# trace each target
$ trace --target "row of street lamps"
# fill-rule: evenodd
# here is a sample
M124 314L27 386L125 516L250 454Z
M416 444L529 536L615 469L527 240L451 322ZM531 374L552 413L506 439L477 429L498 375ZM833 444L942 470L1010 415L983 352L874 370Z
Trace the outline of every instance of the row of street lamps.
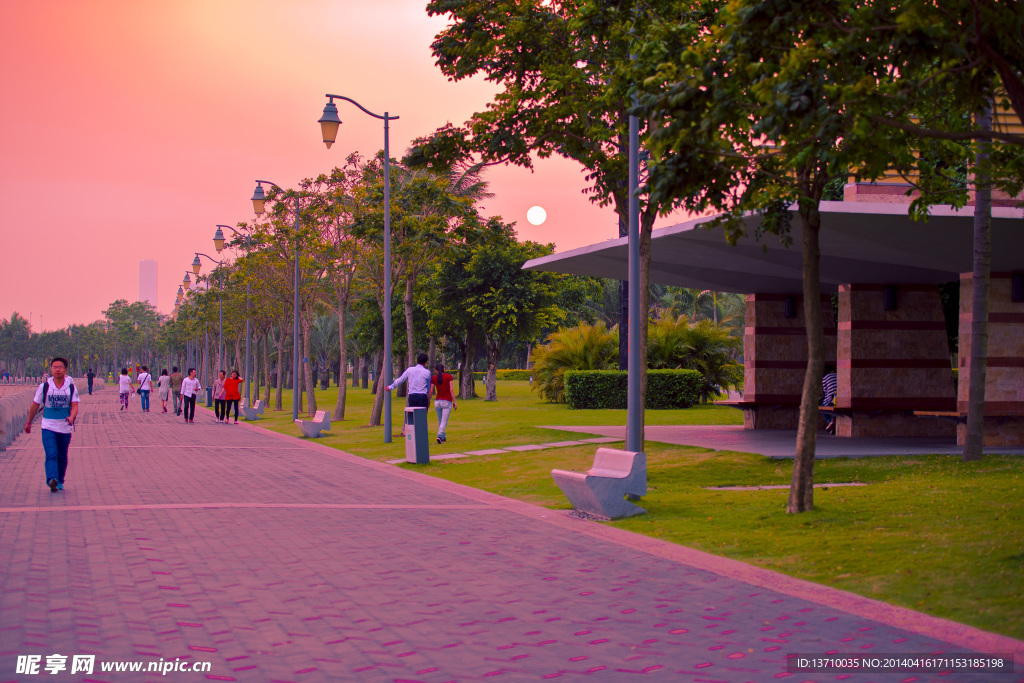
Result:
M384 370L382 381L389 386L393 379L390 360L392 352L390 222L390 173L389 122L400 118L387 112L383 115L373 113L351 98L327 93L328 101L319 120L323 141L329 150L334 143L341 123L335 99L348 101L367 114L384 122L384 212L385 216L384 237ZM294 198L293 229L295 236L294 259L293 340L293 397L292 406L293 420L298 418L299 392L299 294L300 280L299 257L299 198L297 193ZM250 348L251 331L248 308L249 286L247 282L246 305L246 355L244 372L246 405L250 404L249 382L251 353ZM264 214L266 197L263 183L285 192L277 183L258 179L251 201L257 218ZM384 443L391 443L391 392L385 392L383 413ZM223 227L240 236L239 231L227 225L218 224L213 241L218 254L223 250L225 241ZM219 357L223 360L223 290L222 275L218 273L220 294ZM192 266L193 275L199 276L201 268L200 256L219 266L223 263L196 251ZM190 289L191 279L187 271L177 294L176 313L185 293ZM245 234L245 253L251 248L250 235Z

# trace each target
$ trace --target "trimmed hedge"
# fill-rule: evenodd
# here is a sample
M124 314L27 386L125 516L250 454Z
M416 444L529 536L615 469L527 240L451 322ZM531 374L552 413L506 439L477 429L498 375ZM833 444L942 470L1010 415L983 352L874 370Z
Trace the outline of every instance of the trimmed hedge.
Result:
M628 375L626 371L605 370L589 371L567 370L564 375L566 404L575 409L625 409L627 405L627 393ZM664 409L687 408L699 402L700 391L703 381L702 375L696 370L648 370L648 382L646 408L651 409Z
M496 372L496 379L500 381L530 381L533 372L529 370L509 369L498 369ZM474 372L474 380L482 381L486 379L486 372Z

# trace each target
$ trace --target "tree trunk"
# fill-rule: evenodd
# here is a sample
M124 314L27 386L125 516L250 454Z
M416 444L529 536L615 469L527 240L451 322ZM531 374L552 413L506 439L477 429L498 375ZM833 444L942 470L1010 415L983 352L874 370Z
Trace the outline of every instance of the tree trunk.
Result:
M362 357L358 355L354 355L351 362L352 364L352 388L359 388L360 384ZM343 367L342 372L346 371Z
M967 461L981 460L983 454L984 409L987 369L989 292L991 263L991 186L985 167L988 161L990 142L980 142L976 154L975 175L974 239L972 277L971 324L968 406L965 439L962 460ZM975 116L979 127L986 131L991 129L992 117L991 108L987 107Z
M401 398L405 398L408 394L408 382L406 382L396 388L395 393L396 397ZM398 357L399 365L395 378L400 377L408 367L405 357L400 356Z
M487 339L486 345L487 365L485 401L497 401L496 388L496 369L500 358L501 346L496 340Z
M274 410L279 411L283 410L283 389L285 382L285 360L287 356L286 342L288 331L288 324L282 323L279 328L280 332L276 340L278 353L277 356L277 378Z
M371 388L371 393L376 394L378 390L378 386L381 376L381 372L380 372L382 365L381 357L382 351L378 350L373 354L371 366L374 370L374 375Z
M473 367L475 364L476 340L472 326L466 333L465 343L461 345L462 358L459 375L460 383L460 393L459 397L465 400L477 397L475 390L475 382L473 374Z
M382 379L384 367L384 363L389 361L385 359L382 351L379 351L379 356L381 360L375 377L374 384L375 397L370 419L369 426L382 426L382 414L384 401L385 385Z
M436 359L437 347L435 338L431 335L430 339L428 351L428 368L432 373L436 365Z
M346 332L345 317L346 319L346 306L344 302L340 302L337 309L339 332L339 348L340 352L339 361L338 396L333 416L333 420L343 420L345 415L345 408L347 385L345 374L347 369L347 355ZM357 375L353 370L353 376Z
M239 364L239 360L241 357L241 343L243 335L239 334L241 335L236 335L235 340L234 349L235 353L234 358L232 364L232 369L236 371L240 370ZM246 369L246 373L250 370Z
M311 326L309 322L304 321L302 330L303 342L303 377L304 387L308 403L308 408L307 412L310 417L314 415L317 409L317 402L315 394L316 384L312 376L312 363L308 361L311 357L311 336L310 332Z
M406 326L407 348L407 363L406 367L412 367L416 362L416 355L414 331L413 316L413 305L414 279L411 273L407 273L406 278L406 288L404 298L404 307Z
M817 201L813 205L801 206L799 210L802 226L803 289L805 326L808 348L808 361L803 385L793 470L787 508L787 513L807 512L813 509L813 473L822 379L824 367L824 344L820 288L820 259L819 234L821 221Z
M365 389L368 388L369 376L369 371L371 355L367 353L363 353L360 371L360 380L361 388Z
M264 360L263 364L264 380L264 406L270 403L271 379L271 369L269 351L272 329L263 336L263 342Z

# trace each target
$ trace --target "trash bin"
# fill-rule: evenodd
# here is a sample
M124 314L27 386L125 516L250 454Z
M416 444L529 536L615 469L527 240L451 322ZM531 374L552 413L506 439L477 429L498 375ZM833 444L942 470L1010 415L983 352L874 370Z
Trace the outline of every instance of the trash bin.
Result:
M429 464L429 452L427 426L427 408L419 407L405 407L405 416L406 462L420 464Z
M209 408L213 406L212 386L206 386L206 407Z

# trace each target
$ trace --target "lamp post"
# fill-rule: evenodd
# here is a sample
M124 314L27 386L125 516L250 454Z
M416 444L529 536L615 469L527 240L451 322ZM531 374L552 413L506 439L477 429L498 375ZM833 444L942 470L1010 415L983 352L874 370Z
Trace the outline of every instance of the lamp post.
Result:
M218 282L220 295L219 298L219 353L218 360L223 366L224 360L223 327L223 292L222 273L218 270ZM203 253L195 252L195 257L192 263L192 270L197 277L201 268L200 256L206 258L219 267L222 263Z
M196 348L195 344L189 341L186 348L186 366L190 365L189 358L190 352L192 356L192 366L197 365ZM182 281L182 285L186 293L191 289L191 281L189 272L185 270L185 275Z
M299 290L300 283L299 276L299 199L296 194L295 199L293 229L295 233L294 291L293 316L293 420L298 419L299 383ZM261 184L265 183L277 188L283 192L283 188L275 183L265 180L256 180L257 184L252 197L254 211L257 217L263 215L266 196Z
M328 149L334 144L341 122L334 99L341 99L351 103L370 116L384 121L384 201L385 205L384 262L384 375L382 379L387 387L392 381L392 335L391 312L390 205L390 167L389 144L389 121L398 119L398 116L390 116L388 112L381 116L370 111L351 98L339 95L325 94L329 101L325 106L321 117L318 121L321 125L323 141ZM384 391L384 443L392 442L391 427L391 392Z
M245 366L243 376L245 383L245 390L244 398L246 406L251 406L250 397L250 349L251 331L249 311L250 284L247 277L246 282L246 347ZM224 248L225 239L221 228L226 228L237 235L242 235L239 231L227 225L221 224L216 224L217 229L213 239L216 251L219 255ZM251 247L251 235L247 233L245 236L245 251L247 255Z

